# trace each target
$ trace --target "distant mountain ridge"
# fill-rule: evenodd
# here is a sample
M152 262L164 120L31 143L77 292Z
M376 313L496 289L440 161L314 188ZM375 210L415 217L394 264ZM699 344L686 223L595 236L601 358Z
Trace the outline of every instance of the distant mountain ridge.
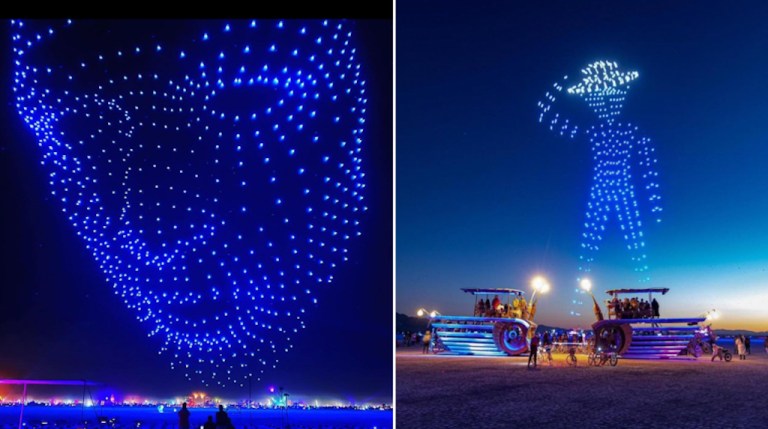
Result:
M429 320L428 318L407 316L409 315L400 313L396 313L396 332L399 333L407 331L410 332L421 332L426 331Z

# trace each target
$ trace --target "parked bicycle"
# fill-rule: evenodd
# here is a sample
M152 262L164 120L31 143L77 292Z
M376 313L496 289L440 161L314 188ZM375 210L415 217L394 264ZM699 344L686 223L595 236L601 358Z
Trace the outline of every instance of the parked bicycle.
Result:
M549 364L551 366L553 362L553 358L551 352L551 347L539 347L537 353L537 360L541 362L545 362Z
M568 351L568 355L566 357L566 363L570 366L576 366L577 364L576 349L575 347L570 347Z
M445 346L442 341L439 337L435 336L430 347L433 354L437 354L442 352L446 350Z
M599 348L588 355L588 365L595 366L604 366L607 362L611 366L616 366L618 363L618 355L615 350L608 350L606 351Z

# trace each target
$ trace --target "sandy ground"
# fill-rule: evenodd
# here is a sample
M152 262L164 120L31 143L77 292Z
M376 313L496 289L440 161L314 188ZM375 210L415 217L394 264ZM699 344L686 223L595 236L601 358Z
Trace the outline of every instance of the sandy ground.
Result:
M754 349L746 361L713 362L708 354L695 361L658 361L620 360L616 367L586 367L586 355L579 355L577 367L566 366L564 354L555 354L553 366L540 365L536 370L527 370L527 357L471 357L422 355L418 347L396 350L396 428L507 428L522 427L573 428L594 427L633 428L768 428L768 356L761 347L758 354Z

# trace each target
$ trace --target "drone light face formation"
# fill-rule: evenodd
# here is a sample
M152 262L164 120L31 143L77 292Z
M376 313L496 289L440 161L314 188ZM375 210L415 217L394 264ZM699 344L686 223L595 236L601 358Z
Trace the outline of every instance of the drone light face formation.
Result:
M250 377L256 378L279 362L279 354L291 350L308 312L316 304L315 291L332 282L338 265L350 257L349 243L362 234L360 219L365 210L365 174L363 170L363 137L367 103L364 79L349 23L324 21L169 21L44 22L12 20L14 91L18 112L38 141L53 195L120 298L162 343L160 352L172 357L170 366L182 369L188 378L221 385L240 384Z
M641 281L648 281L645 247L644 226L641 214L643 207L638 200L638 192L647 196L650 206L649 213L660 223L662 210L660 203L658 173L655 167L657 160L649 138L638 135L638 128L628 123L618 123L614 121L620 113L630 83L640 75L636 71L622 72L614 61L595 61L582 70L583 78L580 82L567 88L567 94L581 96L598 117L597 123L583 128L590 142L594 163L592 184L589 195L581 243L580 270L589 273L600 243L606 233L609 222L615 223L624 239L629 253ZM574 139L580 127L552 110L557 95L563 91L565 85L554 83L553 91L545 93L545 100L538 103L540 110L539 122L544 123L548 119L549 129ZM583 292L576 287L577 297L573 303L579 305L584 304L579 300ZM575 316L580 314L576 311L571 311Z

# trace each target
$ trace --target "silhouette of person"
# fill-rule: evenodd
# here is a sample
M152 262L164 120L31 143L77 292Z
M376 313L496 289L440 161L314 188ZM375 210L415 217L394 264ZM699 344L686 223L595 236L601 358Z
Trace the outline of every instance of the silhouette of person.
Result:
M539 343L539 339L538 335L534 335L531 339L530 346L530 351L528 363L528 369L531 365L531 361L533 361L533 367L536 368L537 364L537 355Z
M223 409L223 405L219 405L219 410L216 414L216 427L220 429L231 429L231 422L227 414Z
M179 419L179 429L190 429L190 422L189 420L190 412L187 408L187 404L188 403L184 402L181 409L178 413Z
M654 297L651 304L653 313L653 317L656 318L660 317L659 308L659 304L655 298Z
M208 416L206 423L203 425L203 429L216 429L216 425L213 420L213 416Z
M736 336L736 337L734 341L738 355L740 360L746 360L746 349L742 335Z

